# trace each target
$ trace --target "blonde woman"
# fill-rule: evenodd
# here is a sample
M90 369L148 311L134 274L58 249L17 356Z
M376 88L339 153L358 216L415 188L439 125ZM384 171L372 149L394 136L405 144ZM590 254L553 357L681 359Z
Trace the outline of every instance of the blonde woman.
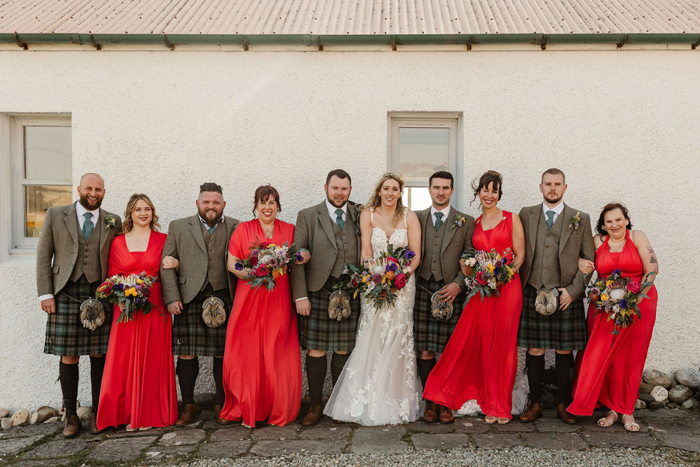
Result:
M413 337L413 310L416 287L413 273L420 263L421 237L420 223L416 215L402 204L403 181L397 174L387 173L378 182L368 204L361 213L360 222L363 261L377 257L387 251L389 243L396 247L407 247L416 254L405 272L410 276L407 285L397 293L397 300L393 306L376 309L372 303L362 299L360 317L355 348L339 377L324 412L334 419L369 426L414 422L419 416L420 392L421 388L417 374Z

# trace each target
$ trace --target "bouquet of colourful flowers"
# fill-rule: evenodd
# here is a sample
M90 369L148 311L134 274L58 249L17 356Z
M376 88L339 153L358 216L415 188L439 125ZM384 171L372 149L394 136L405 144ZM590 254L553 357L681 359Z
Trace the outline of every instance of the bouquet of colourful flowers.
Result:
M634 317L641 318L641 314L638 304L647 296L640 291L653 284L646 280L656 272L650 272L645 276L643 284L622 276L620 269L615 269L609 277L600 277L589 292L590 303L595 303L597 313L607 313L607 320L613 320L615 324L612 334L617 336L621 330L635 323Z
M118 306L121 311L117 321L119 323L130 321L134 319L136 312L142 311L145 316L152 311L152 305L149 301L150 293L150 289L154 283L158 281L157 276L150 276L143 272L140 274L132 274L128 276L115 275L108 278L97 289L96 294L96 298Z
M466 299L467 301L478 292L481 294L482 300L493 295L500 296L499 289L511 280L514 274L513 270L508 264L508 258L512 253L509 247L502 256L493 249L489 251L478 250L471 248L461 256L465 263L468 273L465 280L468 292Z
M248 258L240 261L235 264L235 269L239 271L247 269L249 272L245 279L255 289L261 286L265 286L268 291L272 291L276 285L275 280L288 272L288 265L293 262L300 262L304 260L300 252L304 249L299 250L286 242L282 247L272 243L262 243L254 245L250 248L250 253Z

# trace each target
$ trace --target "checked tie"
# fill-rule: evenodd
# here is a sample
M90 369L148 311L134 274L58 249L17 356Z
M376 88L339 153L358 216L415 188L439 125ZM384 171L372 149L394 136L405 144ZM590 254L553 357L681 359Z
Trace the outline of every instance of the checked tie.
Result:
M437 212L434 214L436 218L434 225L435 230L438 231L443 224L444 223L442 219L442 217L445 215L441 212Z
M336 209L336 211L335 211L337 216L336 221L337 225L339 226L341 230L344 228L345 221L343 219L343 210L341 209Z
M84 235L85 241L89 239L94 230L94 224L92 220L93 214L89 212L83 214L85 220L82 229L83 237Z
M546 213L547 218L546 221L546 223L549 231L551 228L554 222L553 219L555 212L551 210L546 211Z

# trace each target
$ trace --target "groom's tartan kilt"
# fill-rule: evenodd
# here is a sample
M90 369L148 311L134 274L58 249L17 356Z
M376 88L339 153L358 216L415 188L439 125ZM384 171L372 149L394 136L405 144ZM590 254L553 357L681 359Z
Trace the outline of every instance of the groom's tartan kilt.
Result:
M328 318L329 292L333 292L334 279L330 278L321 290L314 292L309 292L308 297L311 303L311 309L309 317L298 315L298 325L299 341L302 348L306 350L351 351L355 348L356 334L360 313L360 299L351 299L351 315L347 318L340 321ZM352 298L352 290L350 294Z
M453 303L453 315L448 321L438 321L431 314L431 298L433 293L441 289L445 284L444 280L437 281L432 276L428 281L418 276L413 317L414 323L414 346L416 351L424 351L443 352L455 328L463 310L465 292L459 294Z
M98 355L106 353L113 319L113 305L103 303L105 310L105 323L93 331L83 327L80 317L80 308L82 301L95 296L96 289L102 283L98 282L90 284L85 277L81 276L77 282L68 281L65 287L55 296L56 308L56 313L47 315L47 321L45 338L44 353L60 356ZM80 301L69 299L66 294L71 297Z
M228 289L214 291L210 283L188 303L183 305L183 309L179 316L175 314L173 324L172 347L174 355L211 356L223 356L226 342L226 332L232 308L232 302ZM227 314L225 322L219 327L211 328L206 325L202 317L202 305L210 296L216 296L222 300Z

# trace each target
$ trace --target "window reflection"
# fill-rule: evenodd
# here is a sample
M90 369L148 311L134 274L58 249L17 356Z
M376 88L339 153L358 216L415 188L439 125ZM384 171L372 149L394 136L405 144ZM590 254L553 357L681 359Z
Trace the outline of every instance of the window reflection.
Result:
M25 187L25 198L26 202L25 211L25 237L39 237L42 225L48 208L55 206L70 204L72 199L70 186L45 186L36 185Z

